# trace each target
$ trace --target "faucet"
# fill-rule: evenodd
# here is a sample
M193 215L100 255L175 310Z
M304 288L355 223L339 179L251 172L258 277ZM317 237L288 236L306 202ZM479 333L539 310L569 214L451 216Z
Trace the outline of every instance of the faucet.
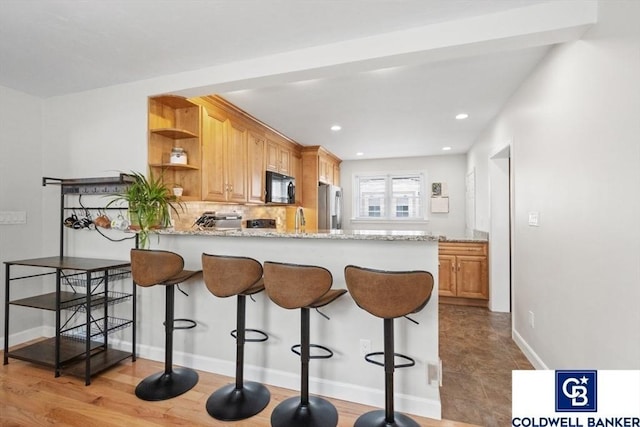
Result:
M299 206L296 210L295 217L295 231L298 232L304 232L305 221L303 208Z

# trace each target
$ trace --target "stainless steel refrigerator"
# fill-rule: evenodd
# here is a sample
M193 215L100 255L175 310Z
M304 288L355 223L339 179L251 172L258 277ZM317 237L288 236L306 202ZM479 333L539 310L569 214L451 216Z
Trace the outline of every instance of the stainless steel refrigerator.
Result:
M318 195L318 230L342 229L343 193L340 187L328 184L319 184Z

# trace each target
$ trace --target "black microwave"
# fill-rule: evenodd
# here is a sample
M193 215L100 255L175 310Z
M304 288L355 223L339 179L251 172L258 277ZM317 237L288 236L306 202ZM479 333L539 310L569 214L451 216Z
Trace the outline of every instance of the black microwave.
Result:
M268 171L266 173L266 179L265 188L266 186L265 199L265 203L284 204L295 204L295 178L274 172Z

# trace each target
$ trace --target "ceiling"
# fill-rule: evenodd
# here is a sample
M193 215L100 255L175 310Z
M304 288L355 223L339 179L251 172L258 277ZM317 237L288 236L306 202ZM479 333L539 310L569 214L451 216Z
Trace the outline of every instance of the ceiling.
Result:
M39 97L45 98L219 65L263 56L495 13L549 2L545 0L210 0L0 0L0 85ZM477 136L546 53L549 47L541 46L436 62L424 63L225 93L224 97L276 129L305 145L323 145L343 159L357 158L356 152L364 152L363 158L374 158L442 154L442 146L452 146L450 153L465 153ZM467 120L457 121L452 117L461 111L471 115ZM339 124L344 128L339 132L329 131L331 124Z

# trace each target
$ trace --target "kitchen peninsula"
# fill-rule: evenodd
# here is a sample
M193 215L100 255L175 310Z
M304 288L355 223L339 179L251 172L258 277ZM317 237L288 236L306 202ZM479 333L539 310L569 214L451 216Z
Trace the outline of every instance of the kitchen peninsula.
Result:
M304 233L244 230L167 230L159 231L160 240L153 239L154 247L178 252L184 257L187 268L200 268L201 253L252 257L261 262L270 261L317 265L327 268L333 274L334 288L346 288L343 271L348 264L385 270L427 270L438 280L438 237L423 232L389 231L341 231ZM360 348L369 342L371 351L381 351L383 347L381 322L358 307L350 297L343 297L321 311L331 319L312 313L311 342L331 347L335 354L333 358L310 363L310 393L317 394L380 407L384 407L384 388L382 368L364 361ZM212 297L201 282L189 282L182 287L190 297L176 296L176 317L190 317L198 323L198 328L177 335L174 342L175 363L230 376L234 373L234 346L220 344L232 339L228 336L235 324L235 300ZM410 316L418 325L404 318L396 321L396 351L415 358L417 366L396 370L396 409L407 413L434 418L441 417L438 378L428 380L428 365L438 366L438 296L436 287L425 309ZM284 310L272 304L264 293L259 293L247 313L247 326L261 329L269 333L270 339L258 347L249 345L246 350L246 378L295 390L299 388L298 358L289 348L299 341L299 313L294 310ZM140 356L161 360L164 337L149 325L161 322L161 292L139 292L141 331Z
M201 269L201 253L251 257L261 262L270 261L322 266L332 272L334 288L346 288L343 270L349 264L383 270L426 270L433 274L436 285L426 309L411 316L418 324L405 319L396 320L396 351L414 358L417 366L396 371L396 407L398 411L434 418L440 418L439 378L427 379L427 372L438 372L438 237L425 232L391 231L319 231L319 184L340 184L340 159L320 146L303 146L216 95L188 99L166 94L149 98L148 168L168 182L181 185L185 209L175 221L175 229L158 230L160 238L154 248L177 252L184 257L188 269ZM359 308L350 297L344 297L319 310L331 319L312 313L311 342L329 347L334 351L334 358L310 363L310 393L383 407L385 399L382 367L365 362L363 353L383 350L382 322ZM228 343L230 331L235 328L235 302L231 299L214 298L198 280L183 285L189 297L178 295L175 303L176 317L187 317L197 321L197 328L178 334L174 339L174 360L178 364L230 376L234 375L235 349ZM299 313L274 306L264 293L259 293L247 311L247 327L264 330L271 338L260 346L247 345L245 357L245 378L294 390L299 388L299 358L289 350L299 342ZM140 356L162 361L163 336L149 325L162 322L162 292L139 292ZM228 213L242 218L273 220L276 229L248 229L218 230L193 228L202 212ZM287 205L267 203L265 179L269 173L283 174L295 181L293 197ZM299 209L304 215L307 233L288 232ZM170 154L178 146L189 156L186 164L171 163Z

